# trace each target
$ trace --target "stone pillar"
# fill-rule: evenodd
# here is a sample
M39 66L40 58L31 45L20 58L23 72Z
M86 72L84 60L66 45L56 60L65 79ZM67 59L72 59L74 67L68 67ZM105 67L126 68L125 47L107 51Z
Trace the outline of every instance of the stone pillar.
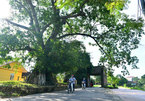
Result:
M102 67L101 70L101 87L106 87L107 85L107 79L105 67Z
M88 73L87 82L87 87L90 87L90 75Z

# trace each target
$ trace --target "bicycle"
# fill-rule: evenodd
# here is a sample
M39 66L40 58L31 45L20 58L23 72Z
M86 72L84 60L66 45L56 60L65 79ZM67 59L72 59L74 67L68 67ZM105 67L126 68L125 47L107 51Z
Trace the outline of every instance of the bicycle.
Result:
M82 89L85 89L86 87L86 85L83 81L82 83Z
M73 82L69 82L68 87L68 94L71 93L73 93L74 89L73 86Z

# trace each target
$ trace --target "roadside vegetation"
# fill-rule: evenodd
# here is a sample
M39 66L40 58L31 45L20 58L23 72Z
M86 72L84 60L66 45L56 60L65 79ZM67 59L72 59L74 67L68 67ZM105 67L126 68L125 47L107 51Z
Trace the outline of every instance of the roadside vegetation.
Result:
M141 78L136 77L134 78L133 79L134 85L133 85L130 83L125 86L131 89L141 90L145 91L145 73L142 77L141 75Z
M101 87L101 85L93 85L93 87Z
M124 77L120 75L114 76L112 73L110 76L109 74L107 78L108 82L108 87L111 88L116 88L121 87L131 89L141 90L145 91L145 73L142 77L141 75L141 78L135 77L133 77L131 81L129 81Z
M62 90L66 88L66 86L62 86L62 84L60 84L52 86L43 86L32 84L27 83L18 81L0 81L0 97L5 97L3 98L10 97L15 97L28 95L32 94L41 93L50 92L60 90Z
M13 97L11 96L16 97L23 95L22 92L25 92L23 91L30 92L28 91L27 91L29 87L31 89L35 88L39 88L39 86L32 84L30 84L18 81L0 81L0 96L3 97ZM24 94L25 96L25 93Z
M6 86L19 87L30 87L37 88L38 86L34 84L31 84L18 81L0 81L0 86Z

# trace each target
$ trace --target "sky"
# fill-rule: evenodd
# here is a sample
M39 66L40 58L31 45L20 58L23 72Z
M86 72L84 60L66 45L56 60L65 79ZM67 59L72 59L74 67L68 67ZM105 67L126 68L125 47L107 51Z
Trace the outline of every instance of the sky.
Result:
M0 19L8 17L10 14L10 7L8 3L8 0L0 0Z
M140 77L145 74L145 36L142 36L142 38L138 49L134 50L132 53L132 55L136 55L139 59L140 61L139 60L138 67L141 69L136 69L132 70L131 67L128 67L129 71L131 76L136 76ZM83 41L83 42L86 47L86 51L90 53L91 57L91 61L95 67L96 66L98 65L99 58L101 54L100 53L98 49L99 48L95 46L91 46L87 43L92 42L90 43L95 43L92 39L88 38L83 39L80 35L79 37L76 38L80 40L82 41ZM131 0L131 3L129 4L129 8L126 10L124 12L129 15L129 16L133 18L138 18L136 17L142 16L142 17L144 16L140 13L137 13L138 9L138 5L137 1L139 0ZM4 18L8 18L10 15L10 7L7 1L9 0L0 0L0 19ZM117 69L115 69L115 73L114 73L115 75L120 74L121 74L121 68Z

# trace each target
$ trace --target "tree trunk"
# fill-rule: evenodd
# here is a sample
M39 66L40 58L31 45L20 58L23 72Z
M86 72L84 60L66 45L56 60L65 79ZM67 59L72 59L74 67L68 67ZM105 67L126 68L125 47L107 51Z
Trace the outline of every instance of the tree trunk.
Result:
M46 83L46 75L41 73L38 75L38 85L45 85Z
M57 81L55 75L52 74L54 73L49 72L45 74L43 73L39 73L39 74L32 72L28 77L26 80L27 84L28 83L39 85L56 85Z
M38 73L33 72L27 77L26 82L29 83L39 85L46 85L46 75L42 73L36 74Z

